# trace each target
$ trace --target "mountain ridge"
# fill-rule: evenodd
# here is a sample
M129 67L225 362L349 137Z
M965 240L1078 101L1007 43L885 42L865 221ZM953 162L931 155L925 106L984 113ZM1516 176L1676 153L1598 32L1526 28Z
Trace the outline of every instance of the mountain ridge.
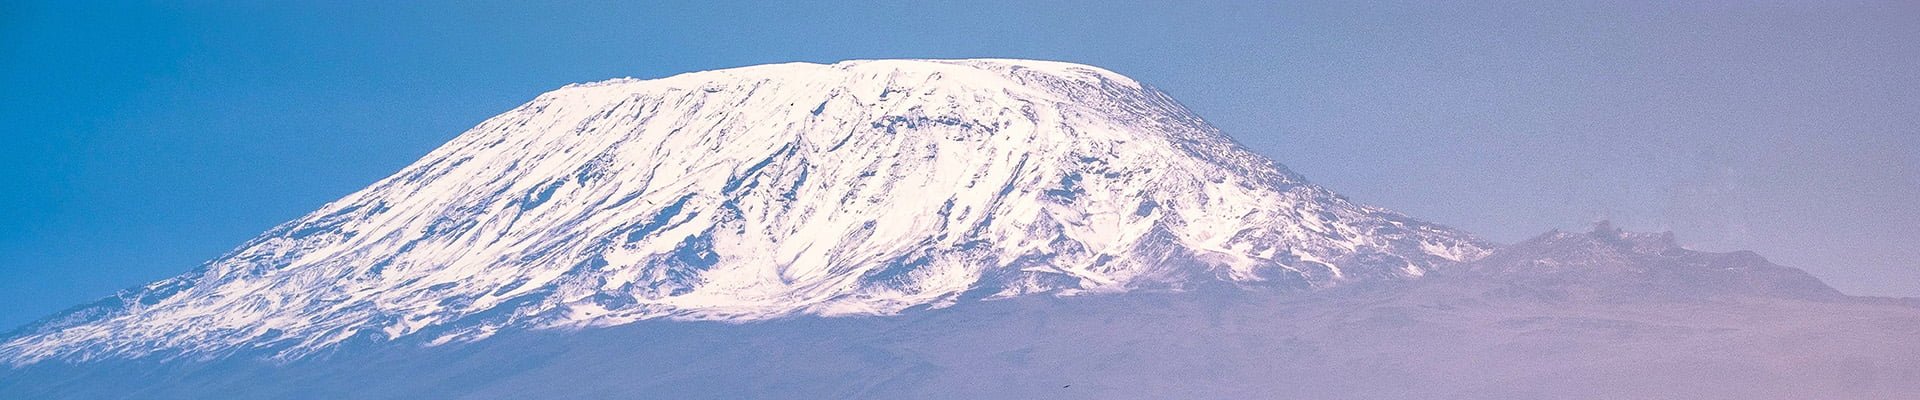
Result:
M1843 294L1803 270L1774 264L1752 251L1710 252L1687 249L1677 242L1672 232L1652 233L1627 232L1601 220L1589 232L1579 233L1555 230L1515 244L1503 246L1491 256L1473 262L1463 268L1441 272L1446 275L1501 283L1507 295L1559 301L1700 301L1720 297L1735 296L1822 301L1868 298Z

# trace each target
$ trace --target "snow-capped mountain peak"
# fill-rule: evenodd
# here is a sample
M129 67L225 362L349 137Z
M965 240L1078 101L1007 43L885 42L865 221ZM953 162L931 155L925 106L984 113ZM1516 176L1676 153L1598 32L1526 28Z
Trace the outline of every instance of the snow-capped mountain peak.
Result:
M352 341L410 338L431 344L482 339L500 330L594 327L658 318L745 321L800 315L892 314L916 306L943 307L980 298L1181 289L1206 284L1316 288L1356 281L1403 279L1485 255L1489 246L1463 233L1348 201L1239 146L1161 92L1111 71L1070 63L1016 60L875 60L820 64L794 63L568 85L480 124L390 177L274 229L188 274L132 289L26 327L0 344L0 358L18 365L42 360L167 355L210 357L257 349L291 359Z

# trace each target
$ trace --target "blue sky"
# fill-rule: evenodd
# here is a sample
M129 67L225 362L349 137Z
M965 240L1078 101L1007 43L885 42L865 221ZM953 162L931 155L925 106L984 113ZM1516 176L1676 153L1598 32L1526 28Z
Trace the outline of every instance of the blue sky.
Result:
M1456 5L1227 2L1012 2L772 5L728 2L517 4L406 2L283 4L160 2L109 5L13 2L0 9L0 229L0 326L12 327L123 288L184 272L260 233L389 174L481 120L566 83L777 62L883 58L1007 57L1064 60L1103 66L1162 88L1250 147L1348 196L1511 243L1553 228L1579 229L1602 217L1633 230L1674 230L1684 243L1707 250L1748 249L1814 273L1850 294L1920 296L1920 116L1920 7L1898 3L1792 2L1682 5L1481 3Z

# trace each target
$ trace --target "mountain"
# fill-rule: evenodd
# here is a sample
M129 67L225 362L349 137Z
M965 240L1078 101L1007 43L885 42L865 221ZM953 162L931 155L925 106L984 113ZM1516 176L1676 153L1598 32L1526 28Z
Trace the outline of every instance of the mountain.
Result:
M1752 251L1717 253L1694 251L1678 245L1671 232L1658 234L1630 233L1602 221L1587 233L1552 232L1511 246L1466 268L1447 272L1483 283L1499 284L1487 294L1550 301L1645 302L1654 301L1694 301L1725 297L1781 298L1817 301L1839 301L1849 297L1801 270L1773 264Z
M1833 295L1823 284L1746 252L1710 253L1674 246L1670 235L1629 233L1603 226L1591 232L1555 232L1504 248L1481 260L1411 280L1384 280L1312 291L1252 290L1213 286L1178 292L1012 297L883 316L778 319L745 323L651 320L600 329L504 331L488 340L431 346L381 344L283 363L244 356L212 361L110 360L86 363L46 362L0 372L0 392L31 398L693 398L1018 398L1561 399L1681 398L1700 399L1913 398L1920 386L1920 307L1882 299Z
M132 289L29 325L0 340L0 398L1245 398L1378 399L1690 398L1705 399L1913 398L1920 386L1920 301L1846 296L1798 269L1774 264L1752 252L1713 253L1684 248L1669 234L1630 233L1603 223L1588 232L1555 232L1499 248L1458 231L1349 201L1247 151L1159 92L1112 72L1075 64L1010 60L892 60L773 65L567 86L481 124L391 177L277 228L184 275Z
M563 87L478 125L390 177L276 228L186 274L128 290L26 326L0 342L0 360L17 367L46 361L213 360L244 354L286 362L340 349L400 342L439 346L481 341L504 332L571 331L655 320L748 322L796 316L890 315L987 299L1263 287L1294 291L1406 280L1485 256L1493 247L1464 233L1347 200L1242 147L1157 90L1107 70L1068 63L1014 60L886 60L767 65L687 74L652 80L622 79Z

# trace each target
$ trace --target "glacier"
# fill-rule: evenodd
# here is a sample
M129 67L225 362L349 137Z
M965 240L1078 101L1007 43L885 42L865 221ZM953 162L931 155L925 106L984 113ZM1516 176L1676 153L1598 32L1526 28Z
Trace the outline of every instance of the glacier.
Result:
M25 326L0 341L0 361L17 366L43 361L160 358L211 359L250 351L289 361L353 343L412 339L428 345L479 341L505 331L586 329L654 320L751 322L800 316L881 315L1015 297L1182 291L1211 286L1309 291L1357 283L1403 281L1487 256L1493 246L1469 234L1346 199L1243 147L1162 92L1109 70L1064 62L979 59L971 60L861 60L830 64L788 63L690 73L657 79L621 79L565 86L479 124L395 174L262 235L186 274L134 288Z

